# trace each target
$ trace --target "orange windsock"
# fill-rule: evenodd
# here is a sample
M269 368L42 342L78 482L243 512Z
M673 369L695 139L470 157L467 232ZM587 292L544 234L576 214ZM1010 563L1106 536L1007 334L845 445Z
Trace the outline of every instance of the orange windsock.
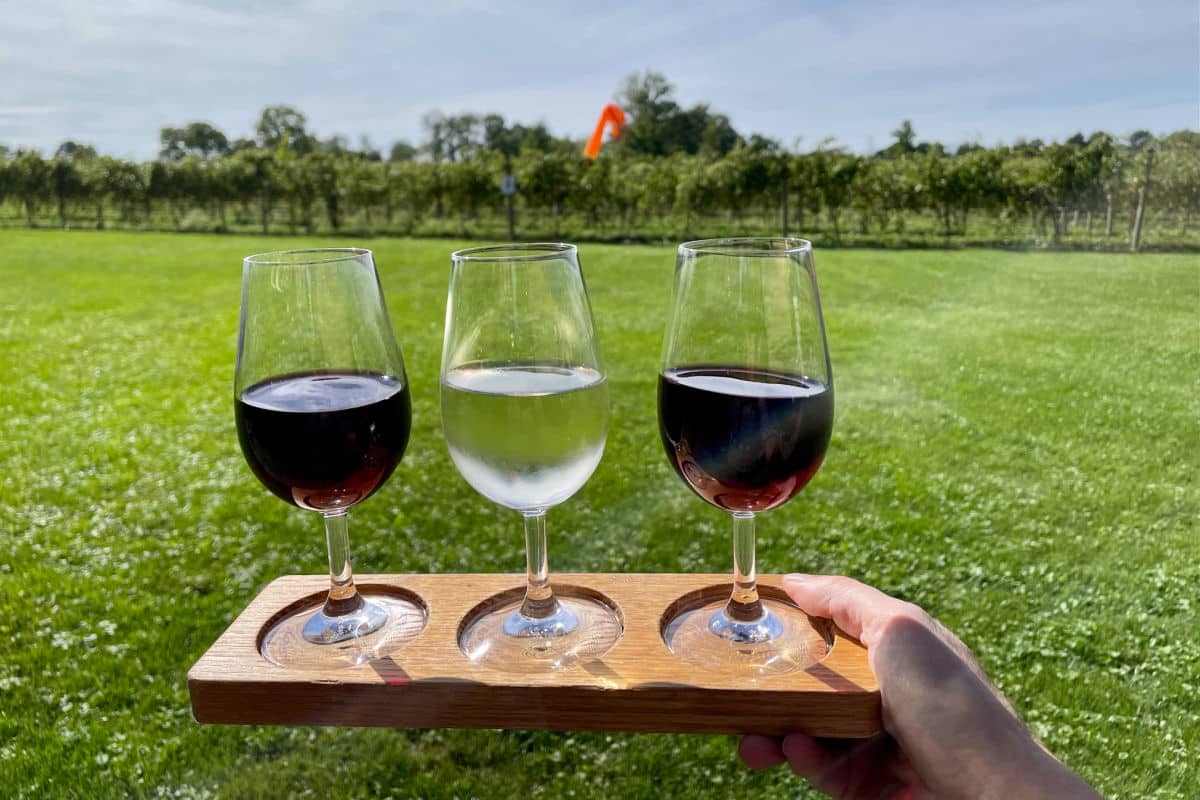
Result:
M624 128L626 120L624 112L616 104L608 103L603 108L601 114L593 132L585 148L584 152L587 158L592 159L596 158L601 148L605 128L608 127L612 140L619 138Z

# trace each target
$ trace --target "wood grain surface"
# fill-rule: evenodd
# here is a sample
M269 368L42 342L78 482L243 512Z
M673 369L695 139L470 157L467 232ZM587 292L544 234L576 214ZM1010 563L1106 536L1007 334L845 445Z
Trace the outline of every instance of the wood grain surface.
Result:
M602 658L561 670L529 673L506 672L471 663L458 647L458 633L469 613L493 604L490 598L505 591L519 597L523 574L363 575L356 579L363 592L386 592L418 599L428 611L427 625L417 638L392 651L382 646L366 664L350 668L292 669L269 663L260 653L261 636L282 613L322 599L328 576L285 576L269 584L187 673L194 717L201 723L488 728L637 732L782 734L796 730L819 736L852 738L869 736L881 729L879 687L868 665L865 648L822 619L814 621L832 644L824 658L807 670L786 675L754 676L693 666L668 651L660 634L667 614L702 597L718 597L729 592L729 576L698 574L592 574L559 574L552 578L556 591L603 596L622 615L623 637ZM778 576L759 576L760 592L785 600Z

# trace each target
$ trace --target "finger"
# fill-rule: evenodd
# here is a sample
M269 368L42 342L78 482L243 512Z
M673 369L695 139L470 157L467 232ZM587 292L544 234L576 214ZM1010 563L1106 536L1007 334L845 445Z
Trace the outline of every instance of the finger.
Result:
M897 750L894 740L884 733L866 740L846 741L824 741L802 734L790 734L783 739L781 747L790 767L819 790L835 797L893 797L903 784L895 768Z
M742 738L738 747L738 754L745 765L752 770L758 770L773 767L784 762L785 758L779 738L757 735L749 735Z
M789 596L802 610L813 616L830 618L844 631L869 647L876 642L878 634L889 619L906 604L878 590L847 577L789 574L784 577L783 586Z
M819 788L826 772L836 763L842 752L806 734L795 733L785 736L780 744L781 753L786 759L790 767L798 774L804 777Z

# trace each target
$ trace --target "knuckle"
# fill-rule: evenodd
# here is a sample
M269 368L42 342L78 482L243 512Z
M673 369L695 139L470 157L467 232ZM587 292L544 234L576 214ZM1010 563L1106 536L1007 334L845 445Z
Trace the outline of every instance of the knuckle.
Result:
M921 607L913 603L906 601L895 601L896 605L894 606L892 614L893 618L907 619L920 624L926 627L936 629L937 625L936 621Z

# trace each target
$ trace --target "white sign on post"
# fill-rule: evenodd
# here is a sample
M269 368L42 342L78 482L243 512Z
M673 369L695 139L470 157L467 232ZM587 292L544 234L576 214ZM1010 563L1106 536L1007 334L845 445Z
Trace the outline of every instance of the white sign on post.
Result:
M515 176L511 174L504 174L500 184L500 189L503 196L510 196L516 194L517 185Z

